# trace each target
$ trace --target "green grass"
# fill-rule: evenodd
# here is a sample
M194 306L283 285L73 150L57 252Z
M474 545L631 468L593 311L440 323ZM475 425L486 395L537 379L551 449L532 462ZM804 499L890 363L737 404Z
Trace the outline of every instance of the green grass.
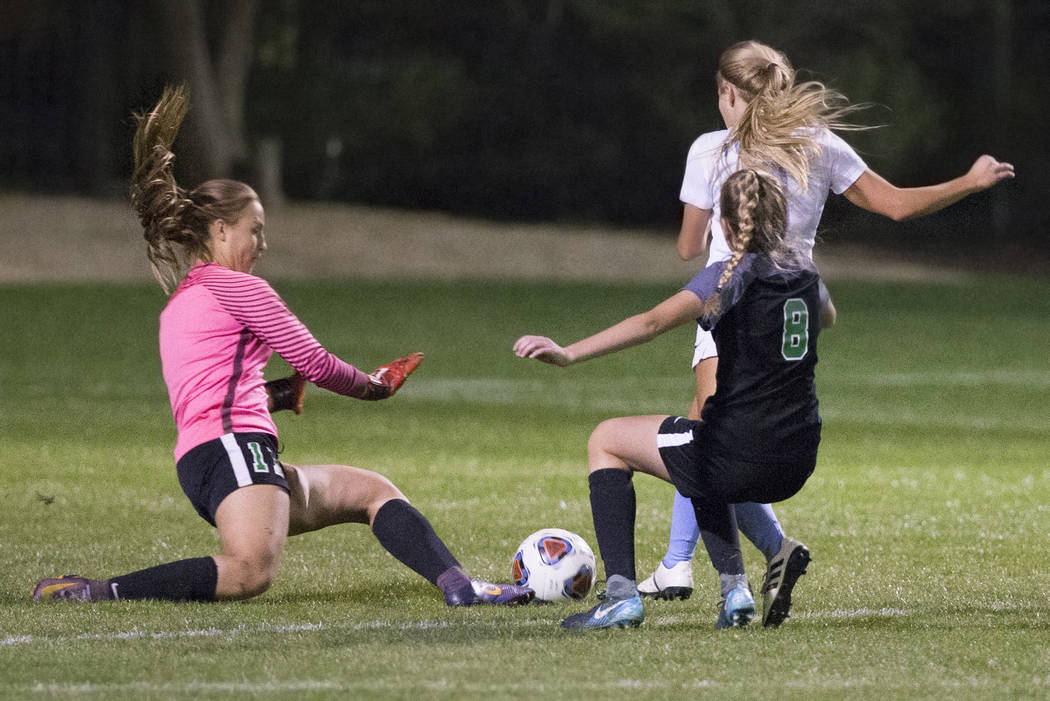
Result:
M292 539L276 585L259 600L234 604L191 605L133 602L84 606L35 604L28 596L36 579L70 571L100 577L215 551L215 533L197 517L177 486L171 456L174 432L156 351L156 318L165 300L153 287L130 285L0 286L0 498L0 698L603 698L1045 698L1050 695L1050 372L1050 302L1043 279L978 278L954 285L832 282L841 324L821 337L818 374L825 428L818 469L802 492L776 509L787 530L808 543L815 561L798 586L792 618L778 630L713 631L718 596L713 571L699 558L695 568L698 590L687 603L651 603L641 629L582 636L564 633L557 624L573 607L448 610L435 590L384 552L364 527L341 527ZM350 281L276 285L328 348L367 368L419 348L428 358L400 395L390 402L368 405L310 389L304 416L279 416L285 460L292 463L346 462L386 473L419 506L472 573L505 580L516 543L534 529L559 525L594 541L585 482L585 444L592 426L612 415L685 411L690 397L691 329L681 329L646 346L565 370L517 360L509 349L517 335L534 331L571 341L661 299L672 290L655 286L447 283L380 284ZM654 567L666 543L670 487L644 476L637 478L639 575ZM759 583L764 565L753 548L745 546L748 572Z

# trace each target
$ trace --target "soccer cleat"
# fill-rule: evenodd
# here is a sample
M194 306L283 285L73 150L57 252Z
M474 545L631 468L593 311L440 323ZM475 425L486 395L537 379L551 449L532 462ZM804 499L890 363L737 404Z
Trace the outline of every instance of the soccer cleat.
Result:
M475 596L474 604L485 604L514 606L527 604L533 600L535 593L533 589L523 585L501 584L495 584L482 580L471 580Z
M716 625L716 629L722 629L734 627L743 627L748 624L755 613L755 602L750 590L747 586L741 584L730 591L721 603L719 615Z
M586 612L571 615L562 621L561 626L567 629L590 630L637 627L644 621L644 611L641 599L638 595L631 598L614 601L604 601Z
M444 593L446 605L453 607L464 607L483 604L514 606L527 604L533 600L535 593L533 589L522 585L502 585L469 578L459 567L453 567L437 579L437 584Z
M671 600L679 599L684 600L689 598L693 591L692 561L682 561L667 569L662 562L654 573L638 585L639 594L643 597Z
M71 601L92 602L116 599L107 582L89 579L73 575L64 575L58 578L50 578L41 580L36 586L33 593L33 599L40 601Z
M764 608L762 623L764 627L777 627L788 617L791 604L791 593L799 577L806 572L811 558L808 550L802 543L784 536L780 551L769 561L762 589Z

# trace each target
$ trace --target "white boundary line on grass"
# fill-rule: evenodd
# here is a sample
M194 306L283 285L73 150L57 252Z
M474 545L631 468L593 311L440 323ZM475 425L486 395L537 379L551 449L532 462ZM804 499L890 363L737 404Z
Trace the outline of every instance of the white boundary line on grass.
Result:
M336 625L320 623L243 625L225 629L217 628L194 629L177 631L158 631L136 630L107 633L83 633L73 636L54 636L10 635L0 639L0 648L31 644L64 644L77 641L89 641L94 640L111 641L145 639L160 640L189 638L230 637L263 633L298 633L320 631L350 631L375 630L387 628L395 630L428 630L452 627L456 621L440 620L428 620L394 625L386 621L372 620L343 625ZM536 625L547 622L539 619L530 619L523 622L527 625ZM471 625L476 627L479 622L472 620ZM501 623L493 620L492 624Z
M65 644L78 641L113 641L147 639L152 640L174 640L188 638L232 637L265 633L283 634L322 631L355 631L384 629L401 630L429 630L453 627L458 622L449 620L424 620L411 623L393 624L379 619L348 624L309 623L242 625L231 628L209 628L167 631L132 630L107 633L83 633L72 636L7 635L0 640L0 648L39 644ZM888 608L876 609L861 608L853 610L840 609L823 612L801 612L792 617L797 620L810 619L841 619L908 616L908 611ZM653 620L657 625L670 625L697 622L699 617L693 615L656 616ZM515 621L515 626L556 626L557 624L547 619L534 619ZM470 625L477 628L478 624L504 627L507 622L502 619L482 622L471 620Z
M40 694L69 696L98 695L109 697L148 694L236 693L256 696L294 692L329 691L366 693L413 692L453 692L481 697L489 695L508 696L524 693L533 696L553 695L559 697L575 692L599 693L620 690L639 691L656 690L672 693L718 688L734 689L747 682L731 684L705 679L640 680L628 678L586 682L551 681L549 687L541 680L531 680L526 683L501 682L473 683L446 678L438 678L405 685L382 680L362 679L349 681L329 680L313 680L210 682L191 681L187 682L63 683L41 682L18 686L0 686L0 693L7 691L22 694ZM818 680L805 678L782 680L782 687L807 691L843 691L884 685L882 681L871 679L830 678ZM955 692L999 689L997 680L970 676L963 678L946 677L939 680L938 688ZM915 691L906 679L891 688L900 691ZM1032 681L1037 687L1047 683L1037 678Z

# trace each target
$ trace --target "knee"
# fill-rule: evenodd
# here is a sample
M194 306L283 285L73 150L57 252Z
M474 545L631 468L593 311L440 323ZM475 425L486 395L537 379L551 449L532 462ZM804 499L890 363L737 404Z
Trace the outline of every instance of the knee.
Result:
M345 490L343 504L351 511L365 516L365 522L370 523L374 520L375 515L383 505L392 500L402 500L408 502L407 498L390 479L380 473L359 468L348 468L344 475L343 483ZM361 520L359 516L352 520Z
M589 472L596 470L619 466L619 459L615 459L614 442L617 436L616 419L610 419L600 423L592 432L588 441Z
M246 599L261 595L270 588L276 576L280 558L267 553L250 556L232 556L227 558L227 584L226 589L231 598Z
M382 506L391 501L398 500L408 502L407 498L393 483L390 479L378 473L371 473L373 482L369 491L370 498L366 507L368 523L373 523L376 514Z

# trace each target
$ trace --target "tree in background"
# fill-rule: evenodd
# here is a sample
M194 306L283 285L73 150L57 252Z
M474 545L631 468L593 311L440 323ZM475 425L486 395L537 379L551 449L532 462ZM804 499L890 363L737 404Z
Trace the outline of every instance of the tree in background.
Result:
M231 177L236 165L247 162L249 155L244 117L247 83L254 58L257 0L223 0L203 3L199 0L152 0L151 7L159 23L159 32L164 37L173 74L184 80L190 89L193 110L186 126L186 147L195 171L189 180L199 181L209 177Z
M0 185L83 192L119 192L127 178L130 113L152 103L166 83L184 80L193 91L194 120L185 127L178 165L187 181L229 173L253 181L283 181L270 166L268 179L258 174L259 153L280 164L287 193L297 199L330 199L518 219L583 220L673 227L680 211L677 196L686 151L695 135L721 126L714 99L713 71L718 54L732 41L753 36L784 50L810 76L875 107L861 118L887 129L848 137L878 171L903 185L941 180L967 166L976 153L989 152L1018 164L1019 180L986 196L1004 198L1000 214L1026 207L1045 212L1050 135L1029 125L1042 123L1050 54L1050 5L1041 0L932 0L906 13L893 4L851 0L832 2L745 0L603 0L493 0L481 4L449 0L173 0L72 2L68 0L21 0L0 5L0 160ZM894 228L894 235L911 237L918 228L936 226L986 237L992 223L979 197L937 217ZM838 229L831 201L828 220L837 236L879 225L856 214ZM1015 218L1013 230L1035 232L1037 216Z

